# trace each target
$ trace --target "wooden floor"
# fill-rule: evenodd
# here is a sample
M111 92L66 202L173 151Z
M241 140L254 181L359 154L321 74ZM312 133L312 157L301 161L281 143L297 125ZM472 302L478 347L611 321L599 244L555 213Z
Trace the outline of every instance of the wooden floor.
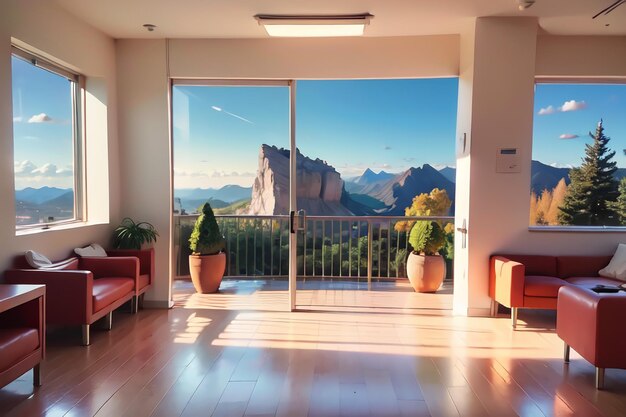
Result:
M332 283L304 285L297 298L305 307L323 311L283 312L288 295L280 281L226 282L222 294L196 295L186 283L176 285L176 307L169 310L142 310L136 316L123 311L115 312L112 332L94 329L91 347L80 347L80 329L60 330L49 335L47 357L43 369L43 387L33 390L31 372L0 390L0 416L13 416L283 416L626 416L626 370L607 370L606 391L594 390L594 368L573 352L570 366L562 364L562 344L554 332L554 313L521 311L519 331L511 331L509 319L454 317L449 312L451 294L415 294L400 286L381 285L368 292L357 286L332 287Z

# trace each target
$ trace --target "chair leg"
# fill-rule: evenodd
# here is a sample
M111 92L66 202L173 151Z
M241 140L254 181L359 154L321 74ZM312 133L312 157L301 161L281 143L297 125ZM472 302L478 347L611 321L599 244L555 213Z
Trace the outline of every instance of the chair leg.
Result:
M566 342L564 345L564 361L565 363L569 363L570 361L570 347Z
M600 368L596 367L596 388L601 391L604 387L605 368Z
M33 367L33 385L37 387L38 387L42 385L41 368L41 364L38 364Z
M518 308L516 307L512 307L511 310L511 311L512 328L515 329L516 329L517 325L517 320Z
M90 345L90 326L89 324L86 324L82 325L82 343L85 347L86 346Z
M111 310L105 317L105 329L107 330L111 330L112 328L112 316L113 312Z
M495 317L497 314L498 307L498 303L494 300L492 298L490 308L490 313L491 317Z
M134 302L132 303L133 307L133 314L137 314L139 309L139 296L134 296L136 297L133 297Z

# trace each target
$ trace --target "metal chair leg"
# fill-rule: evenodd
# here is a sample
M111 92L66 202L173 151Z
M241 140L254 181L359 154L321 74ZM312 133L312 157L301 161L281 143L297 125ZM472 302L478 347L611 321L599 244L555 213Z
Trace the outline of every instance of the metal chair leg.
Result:
M564 361L565 363L569 363L570 361L570 347L566 342L564 345Z
M41 364L38 364L33 367L33 385L38 387L42 385L41 366Z
M516 329L517 325L517 320L518 308L516 307L512 307L511 310L511 311L512 328L515 329Z
M113 313L111 310L105 317L105 329L107 330L111 330L112 328L112 317Z
M134 296L136 297L133 297L134 302L132 304L134 308L133 310L133 314L137 314L139 309L139 296Z
M90 343L90 326L89 324L86 324L82 325L82 343L84 346L88 346Z
M596 367L596 388L601 391L604 387L605 368L600 368Z

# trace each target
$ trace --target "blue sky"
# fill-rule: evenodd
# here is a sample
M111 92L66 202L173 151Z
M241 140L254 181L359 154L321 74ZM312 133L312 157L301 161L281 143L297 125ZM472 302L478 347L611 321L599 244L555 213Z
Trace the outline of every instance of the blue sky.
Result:
M12 57L13 107L15 188L51 186L66 188L73 188L73 165L72 112L71 84L67 79L36 67L18 58Z
M552 165L564 167L579 166L584 155L585 144L591 142L588 132L594 133L599 120L603 118L604 134L612 139L607 146L616 152L615 160L619 167L626 167L626 157L623 152L626 147L626 84L617 85L613 84L578 85L564 84L537 84L535 95L533 142L533 158Z
M297 136L299 149L307 156L324 160L335 167L344 178L359 175L367 168L397 172L426 163L437 165L454 165L454 145L458 82L455 77L425 80L361 80L339 81L298 81L297 86ZM258 166L258 154L261 144L269 144L287 148L289 141L288 110L289 90L285 87L221 87L177 86L174 90L174 146L175 188L218 187L228 184L251 185Z

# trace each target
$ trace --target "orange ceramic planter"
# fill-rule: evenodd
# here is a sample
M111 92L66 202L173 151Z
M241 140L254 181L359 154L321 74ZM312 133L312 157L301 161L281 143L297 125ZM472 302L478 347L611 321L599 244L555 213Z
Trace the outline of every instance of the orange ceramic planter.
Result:
M425 292L427 293L436 292L443 282L445 275L445 263L443 257L439 255L429 256L410 253L407 263L407 274L410 282L416 292Z
M189 261L190 273L193 285L198 293L213 293L218 291L224 274L226 263L226 258L225 253L221 253L214 255L189 255Z

